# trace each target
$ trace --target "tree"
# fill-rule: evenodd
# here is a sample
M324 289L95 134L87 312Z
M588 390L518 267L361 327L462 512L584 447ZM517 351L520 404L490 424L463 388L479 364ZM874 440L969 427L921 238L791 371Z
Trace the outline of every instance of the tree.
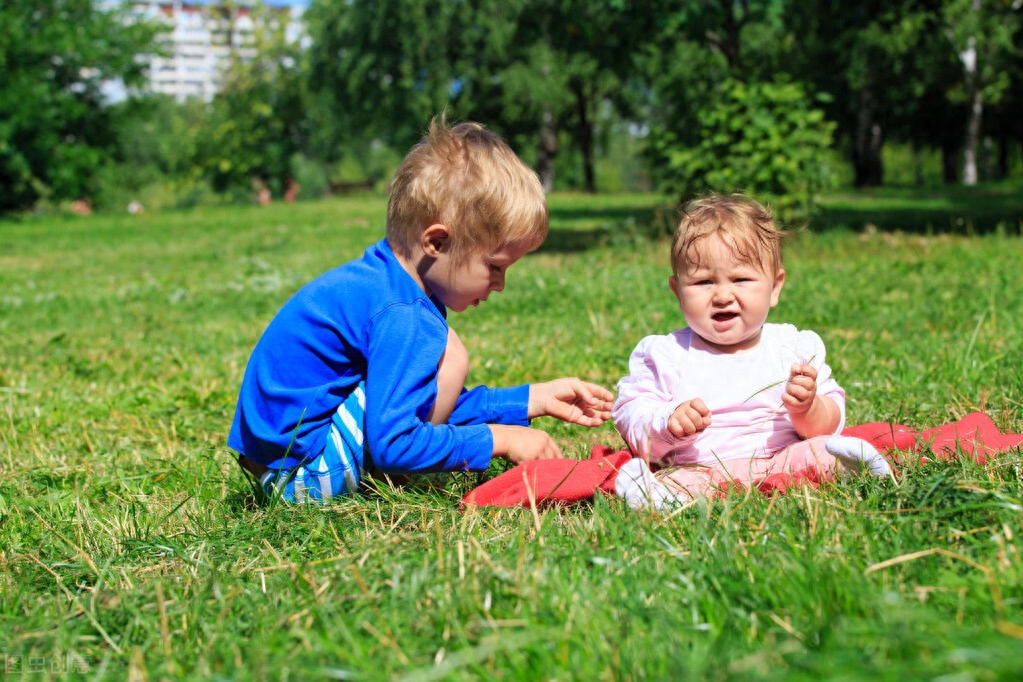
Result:
M629 99L622 97L623 86L635 77L635 64L671 3L657 0L625 2L610 0L596 2L584 0L535 0L527 3L518 18L511 63L497 70L506 116L514 116L519 123L528 121L539 133L539 160L549 160L551 167L541 166L538 171L547 189L553 186L552 158L557 154L556 131L560 126L568 130L582 158L584 191L595 192L594 143L598 107L610 101L623 113L629 113Z
M430 117L444 110L453 116L479 119L507 137L518 137L527 131L537 142L538 170L546 187L552 187L554 160L559 153L558 130L568 130L583 159L584 189L596 190L593 162L596 109L607 100L615 101L624 81L630 77L633 56L646 41L661 13L662 0L646 0L637 2L568 0L359 0L347 3L315 2L307 13L312 39L311 58L315 88L334 93L338 114L347 118L356 134L381 137L398 146L411 145Z
M1023 31L1017 31L1014 39L1018 47L1013 54L1007 55L1004 71L1010 78L1009 85L998 102L992 104L985 113L985 126L998 148L986 160L985 167L990 166L992 178L1001 180L1007 178L1010 171L1010 151L1023 148L1023 116L1019 116L1023 108ZM1014 5L1023 8L1023 1L1018 0Z
M860 0L851 3L834 0L808 0L790 5L785 20L794 40L790 72L812 84L815 91L832 93L834 102L826 109L849 143L857 187L882 184L881 149L885 138L910 142L916 149L931 145L942 150L945 181L956 182L961 172L965 183L975 182L978 139L983 133L983 111L990 106L998 107L1003 98L1014 96L1009 86L1019 50L1022 1L1016 0L912 0L900 3Z
M213 98L206 121L199 134L198 159L216 190L222 192L230 190L248 194L253 183L268 185L279 195L285 190L291 176L290 162L294 153L303 148L308 133L305 112L308 99L303 54L299 46L288 42L285 22L280 21L273 8L258 5L252 8L252 42L228 39L233 48L230 67L223 75L218 93ZM234 33L233 17L229 12L223 20L230 25L226 35Z
M349 140L380 138L398 147L407 147L416 141L431 117L443 111L458 116L468 99L461 85L464 79L474 74L474 60L482 57L469 49L486 26L498 21L505 13L500 3L494 3L490 21L480 26L474 25L476 3L456 3L443 0L384 0L337 2L315 0L305 14L311 41L309 53L312 89L329 93L334 99L336 115L348 122ZM497 43L488 47L499 50L502 45Z
M977 156L980 141L985 104L997 104L1009 87L1009 75L1002 67L1009 55L1015 52L1014 37L1020 28L1020 9L1023 3L998 0L949 0L942 8L941 16L945 34L961 65L961 78L949 91L950 100L965 103L967 112L963 143L963 160L962 183L968 185L976 185L978 179Z
M743 189L769 198L786 218L813 211L813 196L830 183L830 170L825 162L835 125L825 121L824 107L831 99L810 94L801 82L783 72L786 31L783 19L784 4L776 0L731 2L727 0L692 0L679 4L663 24L663 30L644 57L643 70L651 82L649 154L664 189L683 199L706 190L729 192Z
M95 174L114 143L110 117L103 105L101 86L104 80L120 79L130 85L143 81L145 65L140 56L155 53L156 26L128 21L122 9L101 9L95 0L5 0L0 6L0 72L5 80L0 92L0 213L26 209L42 198L57 200L87 198L93 190Z
M797 83L776 82L748 83L726 78L718 87L712 103L701 108L699 122L691 141L681 143L671 132L655 137L666 159L664 173L666 189L676 192L682 199L707 190L730 192L741 189L771 200L782 217L806 216L813 212L813 197L829 184L829 173L824 154L831 144L834 124L825 121L823 111L812 106L802 86Z
M197 162L198 136L207 117L207 103L195 98L178 103L172 95L146 94L130 97L107 107L115 142L97 176L93 197L97 205L126 207L131 201L141 201L149 208L161 208L166 205L191 203L201 198L207 186L200 167Z
M792 3L786 11L786 24L793 38L789 72L809 84L813 91L827 93L833 98L826 110L829 118L837 122L847 144L854 172L854 182L857 187L876 186L883 183L881 152L886 133L887 105L893 98L888 94L900 91L893 64L904 58L905 31L904 20L912 3L889 3L877 0L808 0L802 3Z

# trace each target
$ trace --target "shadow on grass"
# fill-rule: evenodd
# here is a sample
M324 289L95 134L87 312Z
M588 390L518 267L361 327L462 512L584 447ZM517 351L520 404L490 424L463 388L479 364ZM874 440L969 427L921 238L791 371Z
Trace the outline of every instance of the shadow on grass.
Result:
M816 230L839 229L844 228L858 231L872 225L879 231L888 232L899 231L917 234L957 234L969 236L999 232L1006 234L1023 234L1023 211L995 210L934 209L930 210L889 208L882 210L858 209L826 209L811 221L812 228Z
M820 211L808 222L812 231L844 229L855 231L870 229L886 232L902 231L907 233L977 235L993 233L1023 234L1023 187L1018 182L977 187L949 187L925 188L887 187L831 193L820 198ZM550 253L578 253L593 248L631 244L643 240L667 237L673 234L678 217L678 205L654 200L649 206L600 205L596 198L591 206L582 201L566 205L550 205L550 233L539 251Z
M1023 189L1016 184L973 188L953 187L934 189L882 188L827 196L822 199L822 211L810 221L814 230L845 228L858 231L870 226L882 231L899 231L921 234L953 234L968 235L995 233L1023 234Z
M551 207L550 212L551 229L539 252L572 253L614 244L632 242L640 238L656 238L673 233L677 214L677 208L666 203L643 208L629 207L605 207L590 209L581 208Z

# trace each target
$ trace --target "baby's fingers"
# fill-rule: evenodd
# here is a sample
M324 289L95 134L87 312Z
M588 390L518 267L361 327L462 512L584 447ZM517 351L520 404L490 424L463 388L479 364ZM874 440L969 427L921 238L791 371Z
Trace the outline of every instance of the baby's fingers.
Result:
M812 381L816 380L818 373L816 368L809 364L794 364L790 370L790 378L794 378L798 376L808 377Z
M668 426L669 430L674 436L681 437L691 435L704 428L706 420L705 416L690 410L677 410L669 419Z
M705 418L710 416L710 410L701 398L695 398L689 402L690 408L700 417Z
M790 378L786 384L785 391L787 393L795 394L812 390L815 386L815 381L803 375L795 375Z
M668 425L668 430L676 437L682 437L688 434L687 433L681 421L677 416L674 415L669 418ZM688 432L692 433L693 431Z

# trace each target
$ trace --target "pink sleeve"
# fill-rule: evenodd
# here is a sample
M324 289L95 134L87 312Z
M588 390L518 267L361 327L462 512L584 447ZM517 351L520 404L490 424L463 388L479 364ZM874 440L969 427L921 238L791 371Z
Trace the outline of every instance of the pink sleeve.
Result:
M680 376L680 362L672 356L678 354L677 347L668 336L651 336L643 339L630 356L628 375L620 380L617 386L617 397L612 410L612 418L616 427L634 455L657 460L662 452L669 450L675 438L668 430L667 426L669 418L679 403L675 392Z
M846 395L844 390L834 378L830 367L826 362L826 350L822 339L814 331L804 330L799 333L798 347L806 356L805 361L814 366L818 372L817 382L818 386L818 394L832 399L838 406L841 417L839 424L834 433L839 434L844 429L846 421Z

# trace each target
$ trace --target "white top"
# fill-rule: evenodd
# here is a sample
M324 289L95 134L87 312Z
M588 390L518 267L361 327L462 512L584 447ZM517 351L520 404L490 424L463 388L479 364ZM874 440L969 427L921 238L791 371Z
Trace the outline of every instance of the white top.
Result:
M781 398L793 364L810 364L817 369L818 394L835 400L842 416L835 433L841 432L845 424L845 392L833 378L825 359L825 346L814 331L801 331L789 324L765 324L757 347L745 353L727 354L713 349L688 328L665 335L648 336L639 343L629 359L629 375L619 381L612 413L614 423L633 453L661 466L666 466L768 456L800 440ZM679 439L669 432L667 422L679 403L700 397L711 411L711 424L704 431Z

